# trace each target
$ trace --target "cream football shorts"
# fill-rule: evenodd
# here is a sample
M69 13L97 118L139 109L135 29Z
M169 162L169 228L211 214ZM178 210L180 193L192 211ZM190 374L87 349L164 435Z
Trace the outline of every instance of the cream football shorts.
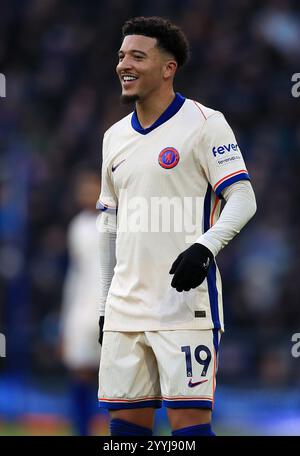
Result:
M218 329L208 330L184 330L133 332L122 332L104 331L99 374L99 406L109 409L123 409L145 407L159 408L163 405L173 408L192 408L196 407L212 409L214 404L214 394L216 386L216 376L218 361L218 351L220 340L220 333Z

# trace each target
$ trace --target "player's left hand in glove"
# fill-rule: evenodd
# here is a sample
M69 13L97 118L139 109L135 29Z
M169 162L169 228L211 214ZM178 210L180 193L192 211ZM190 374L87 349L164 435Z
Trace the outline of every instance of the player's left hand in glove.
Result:
M178 292L187 291L198 286L203 282L207 275L209 267L213 259L213 254L208 248L203 245L198 243L195 243L180 254L173 264L169 272L170 274L174 274L171 284Z
M104 318L104 316L100 316L99 319L99 336L98 341L100 345L102 345L103 335Z

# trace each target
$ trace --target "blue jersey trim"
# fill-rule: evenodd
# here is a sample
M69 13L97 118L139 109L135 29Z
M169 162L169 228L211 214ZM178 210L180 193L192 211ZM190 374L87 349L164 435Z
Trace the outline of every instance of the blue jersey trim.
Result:
M215 261L213 261L209 269L207 277L208 287L209 297L210 301L211 313L212 320L214 325L214 329L220 329L221 327L220 321L219 319L218 296L218 292L216 284L216 265Z
M206 408L212 410L213 406L213 405L212 401L208 400L198 400L192 399L194 400L188 400L184 399L182 400L171 401L169 400L163 400L163 403L166 407L171 408Z
M115 213L117 210L117 208L114 208L107 205L103 203L99 200L98 200L96 204L96 209L97 209L103 212L111 212Z
M137 402L139 401L125 403L125 402L113 402L99 401L97 405L101 408L105 408L110 410L117 409L129 409L147 407L161 408L162 406L162 401L158 400L151 400L147 401L143 401Z
M221 183L215 190L215 192L220 199L223 199L223 197L221 193L223 189L232 184L238 181L243 180L250 180L250 178L248 174L246 173L242 173L238 174L229 178Z
M214 328L219 329L221 328L219 317L218 300L218 292L216 284L216 265L214 260L213 260L209 269L207 277L208 289L210 303L211 315L214 326ZM204 234L210 227L211 198L212 188L209 183L204 200Z
M149 127L144 129L141 125L137 116L136 109L133 113L131 120L131 124L134 130L143 135L147 134L167 121L177 113L185 102L186 98L181 95L180 93L176 93L173 101L155 122Z
M203 229L204 234L210 227L209 223L210 223L211 202L211 197L212 187L209 183L207 189L204 199L204 215L203 224L204 222Z

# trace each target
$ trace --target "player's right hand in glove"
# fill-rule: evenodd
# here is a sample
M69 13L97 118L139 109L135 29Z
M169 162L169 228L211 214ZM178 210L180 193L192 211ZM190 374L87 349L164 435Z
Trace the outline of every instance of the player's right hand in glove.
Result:
M99 336L98 341L100 345L102 345L103 335L104 318L104 316L100 316L99 319Z
M174 275L171 284L178 292L187 291L198 286L203 282L207 275L209 267L213 259L213 253L206 247L199 243L194 243L187 249L180 254L174 262L169 273Z

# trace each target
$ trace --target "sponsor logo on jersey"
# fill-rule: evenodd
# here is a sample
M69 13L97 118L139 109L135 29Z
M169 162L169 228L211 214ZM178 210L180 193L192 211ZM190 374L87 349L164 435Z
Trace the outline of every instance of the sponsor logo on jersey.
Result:
M241 160L241 156L237 154L226 158L219 159L217 160L217 164L220 166L227 165L228 163L232 163L232 162L237 160Z
M214 157L218 156L217 155L217 154L221 154L221 155L227 152L236 152L239 148L237 144L223 144L223 145L216 147L214 146L212 150Z
M188 386L192 388L203 383L204 383L208 381L208 379L207 379L200 381L196 382L192 382L192 381L190 378L188 385Z
M163 168L168 169L175 167L178 163L180 158L179 153L175 148L171 147L167 147L162 150L159 155L158 160L159 163Z
M125 162L126 159L124 159L122 160L114 166L113 164L112 166L112 172L113 172L124 162Z

